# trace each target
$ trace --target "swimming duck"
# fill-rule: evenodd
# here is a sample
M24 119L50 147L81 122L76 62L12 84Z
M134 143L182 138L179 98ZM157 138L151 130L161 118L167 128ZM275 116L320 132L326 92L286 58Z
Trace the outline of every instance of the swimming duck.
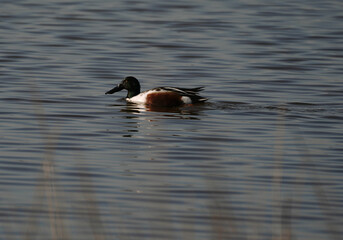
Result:
M190 88L162 87L154 88L140 93L140 83L136 78L132 76L127 76L122 82L117 85L112 89L106 92L105 94L112 94L121 90L126 89L128 92L126 97L126 101L132 103L144 104L149 105L164 107L168 107L179 106L185 104L191 104L204 102L208 99L200 96L198 94L204 87Z

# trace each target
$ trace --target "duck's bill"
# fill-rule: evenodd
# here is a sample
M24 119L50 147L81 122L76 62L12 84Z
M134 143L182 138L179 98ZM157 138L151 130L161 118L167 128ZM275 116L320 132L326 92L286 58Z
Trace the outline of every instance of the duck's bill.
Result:
M105 94L112 94L116 92L120 91L125 88L120 84L119 84L112 89L106 92Z

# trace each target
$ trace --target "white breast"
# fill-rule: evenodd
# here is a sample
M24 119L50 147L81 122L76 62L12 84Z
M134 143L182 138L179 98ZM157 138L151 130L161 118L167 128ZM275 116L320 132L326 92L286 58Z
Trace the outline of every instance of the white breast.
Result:
M131 98L126 98L127 103L128 102L142 104L142 103L146 103L147 95L152 93L159 92L165 92L165 90L158 90L160 91L153 90L149 90L144 92L143 92Z
M131 98L126 98L127 103L128 102L135 103L144 103L146 102L147 94L148 93L144 92L142 93L141 93Z

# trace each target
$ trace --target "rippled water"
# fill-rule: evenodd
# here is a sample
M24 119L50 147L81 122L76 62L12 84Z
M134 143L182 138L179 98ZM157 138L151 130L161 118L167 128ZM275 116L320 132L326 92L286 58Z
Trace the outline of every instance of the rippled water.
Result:
M341 1L242 1L142 1L21 0L1 2L0 19L0 102L1 106L0 205L0 239L342 239L343 210L342 159L343 149L343 5ZM140 79L143 90L159 86L206 87L202 95L211 99L206 104L168 109L156 109L128 104L123 100L124 92L109 96L103 94L127 75L132 75Z

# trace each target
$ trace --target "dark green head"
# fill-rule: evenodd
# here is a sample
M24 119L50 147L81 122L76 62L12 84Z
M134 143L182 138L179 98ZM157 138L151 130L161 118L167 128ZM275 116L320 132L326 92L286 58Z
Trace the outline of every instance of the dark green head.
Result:
M114 93L122 90L125 89L128 91L127 98L130 98L135 96L139 94L140 92L140 84L138 80L134 77L130 76L128 76L119 84L112 89L105 93L108 94L112 94Z

